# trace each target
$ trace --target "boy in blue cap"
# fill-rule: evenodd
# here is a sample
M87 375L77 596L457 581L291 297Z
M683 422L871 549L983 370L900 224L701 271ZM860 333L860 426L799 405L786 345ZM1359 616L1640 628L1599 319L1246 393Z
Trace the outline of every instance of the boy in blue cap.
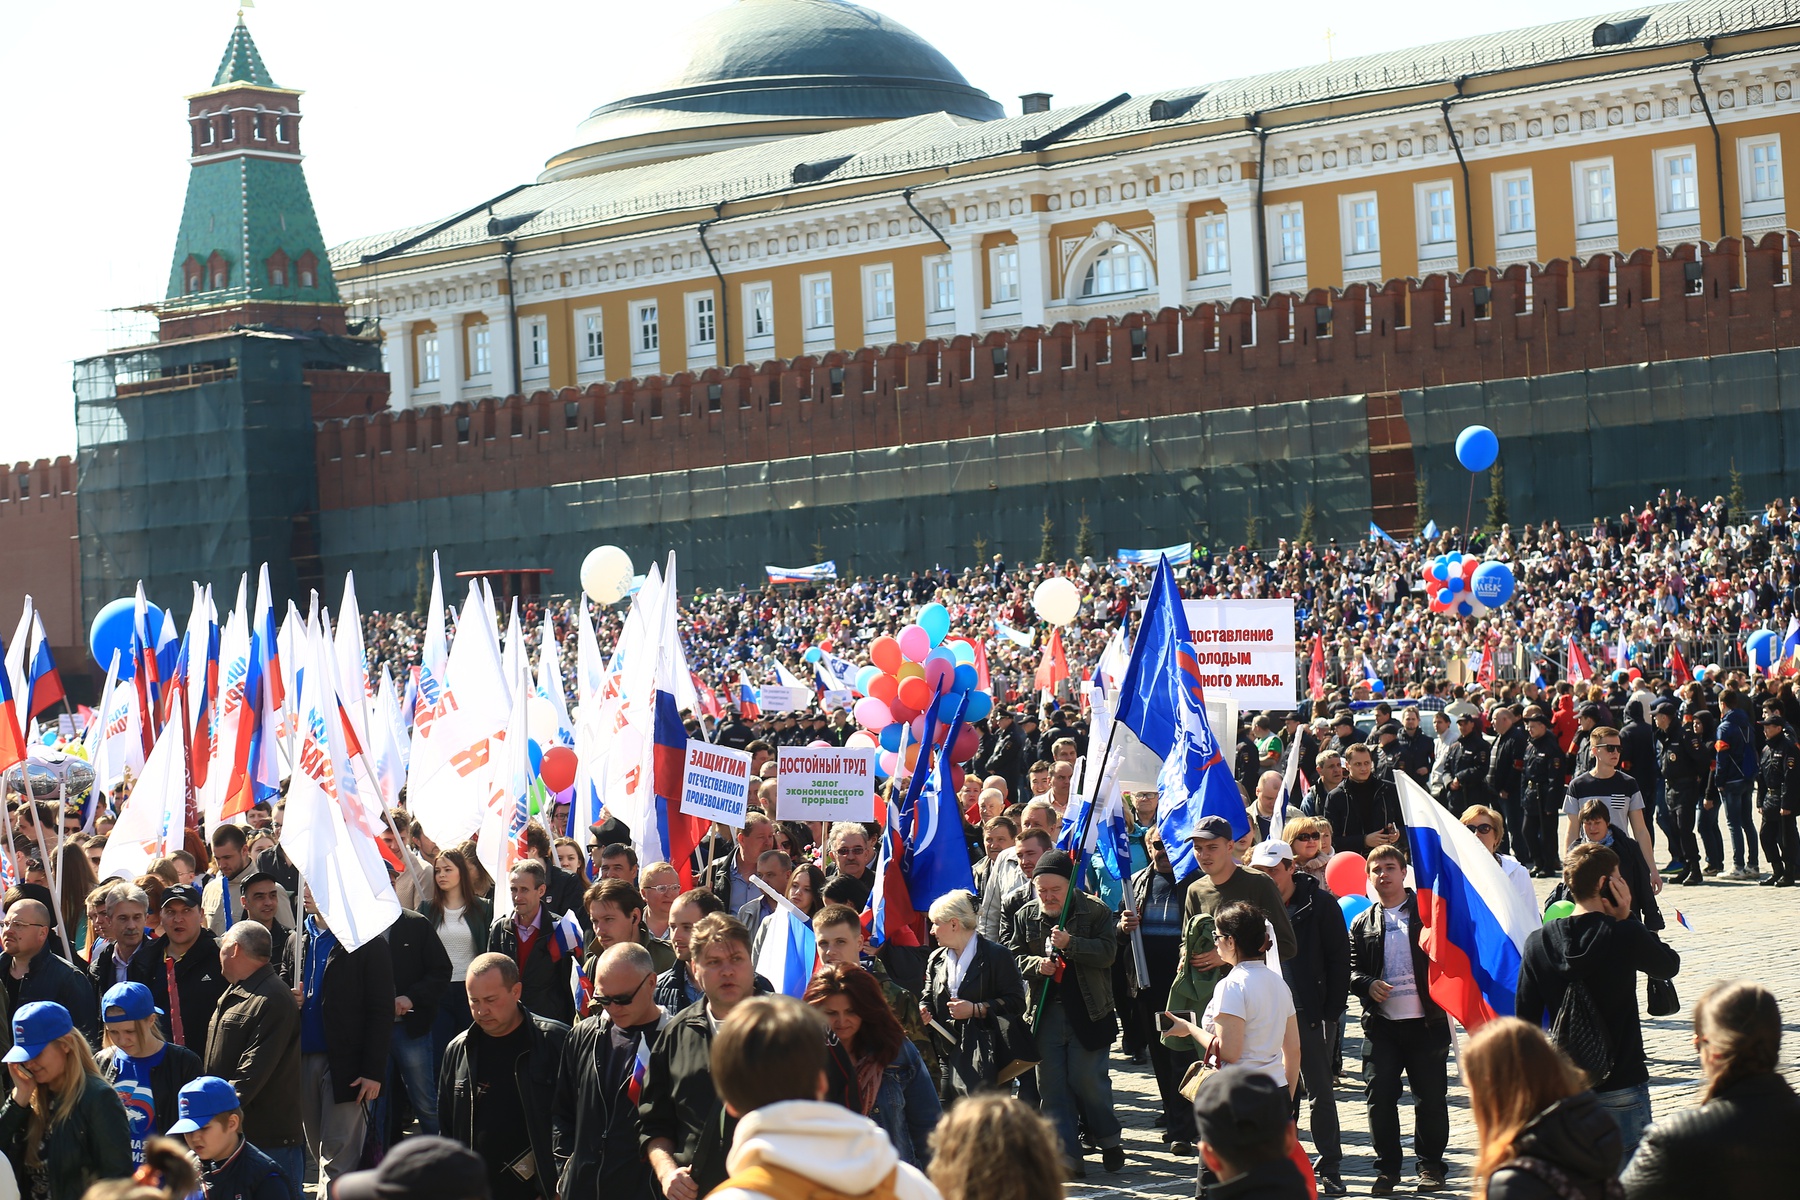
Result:
M203 1185L207 1200L300 1200L299 1181L291 1180L270 1157L247 1141L242 1132L243 1121L239 1097L230 1083L216 1076L201 1076L182 1087L179 1096L179 1118L168 1132L183 1136L191 1150L203 1161Z

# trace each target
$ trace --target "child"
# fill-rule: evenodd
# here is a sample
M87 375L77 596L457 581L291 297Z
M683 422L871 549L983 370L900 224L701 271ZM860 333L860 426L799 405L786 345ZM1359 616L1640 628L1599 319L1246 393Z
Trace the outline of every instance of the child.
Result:
M268 1155L247 1142L242 1132L243 1121L239 1097L230 1083L216 1076L202 1076L183 1086L179 1094L179 1119L169 1131L183 1136L204 1167L203 1184L207 1200L300 1200L299 1188Z

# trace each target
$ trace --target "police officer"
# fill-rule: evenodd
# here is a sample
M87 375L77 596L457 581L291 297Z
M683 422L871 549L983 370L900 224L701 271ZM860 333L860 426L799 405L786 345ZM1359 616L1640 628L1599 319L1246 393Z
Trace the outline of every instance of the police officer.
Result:
M1771 704L1763 709L1762 723L1766 741L1760 756L1757 783L1762 817L1761 844L1771 870L1770 876L1760 881L1763 886L1787 887L1794 886L1800 865L1796 860L1796 813L1800 813L1800 749L1795 744L1777 704Z
M1566 762L1559 740L1550 725L1548 714L1540 707L1534 706L1526 711L1524 722L1528 738L1520 770L1521 805L1523 812L1522 844L1530 849L1533 876L1537 878L1560 878L1560 853L1557 834L1557 819L1563 805Z
M1523 811L1521 805L1521 777L1528 740L1518 709L1503 705L1494 708L1492 715L1496 736L1491 749L1487 785L1501 812L1507 832L1501 848L1509 851L1528 869L1534 862L1533 849L1523 836Z
M1701 853L1696 836L1696 820L1711 775L1713 747L1703 736L1694 721L1681 719L1679 701L1666 697L1653 706L1653 719L1657 728L1660 762L1667 800L1675 826L1673 854L1683 868L1672 882L1684 885L1704 884Z
M1446 752L1444 785L1438 796L1439 801L1455 816L1460 816L1469 806L1486 804L1489 798L1486 782L1491 746L1480 732L1480 711L1471 703L1463 701L1450 706L1445 712L1456 722L1458 737Z

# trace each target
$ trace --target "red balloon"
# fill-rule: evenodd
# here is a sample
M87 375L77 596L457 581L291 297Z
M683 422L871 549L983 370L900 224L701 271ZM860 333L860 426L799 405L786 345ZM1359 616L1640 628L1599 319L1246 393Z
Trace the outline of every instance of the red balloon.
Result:
M882 700L892 706L898 696L898 684L892 675L883 673L869 683L868 695Z
M972 727L966 726L960 730L952 750L952 761L957 762L963 762L968 760L976 753L980 743L980 736L978 731Z
M951 773L951 781L953 790L960 792L966 777L963 768L953 763L950 769Z
M897 640L890 636L883 636L878 638L871 644L870 655L872 663L890 676L895 675L904 660Z
M578 764L577 755L571 747L557 745L544 752L540 768L539 775L545 785L554 792L564 791L573 785Z
M834 642L830 639L823 639L818 644L820 649L826 653L832 653L834 649Z
M1367 894L1366 861L1362 855L1350 850L1340 850L1333 855L1326 868L1326 883L1331 892L1339 898L1351 895L1363 895Z
M898 688L898 698L902 704L916 711L923 711L932 701L932 692L928 683L921 677L911 677L900 682Z

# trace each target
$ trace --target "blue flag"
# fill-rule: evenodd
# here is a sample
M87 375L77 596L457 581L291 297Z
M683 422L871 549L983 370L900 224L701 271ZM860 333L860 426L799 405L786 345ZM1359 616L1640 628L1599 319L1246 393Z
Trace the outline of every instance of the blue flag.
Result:
M1395 546L1401 545L1394 537L1378 526L1372 519L1369 525L1370 537Z
M1227 820L1239 839L1250 829L1246 807L1206 715L1200 670L1172 571L1166 559L1160 562L1121 686L1117 719L1165 762L1159 777L1158 825L1178 878L1199 869L1189 837L1200 818L1217 815Z
M1434 539L1440 534L1437 526L1434 520L1430 520L1422 532L1422 536L1427 539Z
M954 890L974 892L974 879L956 790L953 784L948 746L953 745L967 707L969 692L955 695L955 705L944 741L933 762L935 718L942 704L935 702L927 715L918 767L901 814L902 830L911 832L911 854L903 869L911 903L918 912L927 912L934 901Z

